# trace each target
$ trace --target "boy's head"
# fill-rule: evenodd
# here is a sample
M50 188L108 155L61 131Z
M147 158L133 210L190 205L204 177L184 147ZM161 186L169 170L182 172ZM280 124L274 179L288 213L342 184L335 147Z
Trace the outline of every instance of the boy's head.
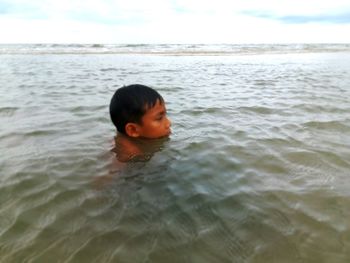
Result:
M124 86L116 91L111 100L109 109L112 122L116 127L118 131L131 137L156 138L163 137L169 135L171 122L166 115L166 110L164 101L162 97L158 92L151 88L143 85L136 84L134 85Z

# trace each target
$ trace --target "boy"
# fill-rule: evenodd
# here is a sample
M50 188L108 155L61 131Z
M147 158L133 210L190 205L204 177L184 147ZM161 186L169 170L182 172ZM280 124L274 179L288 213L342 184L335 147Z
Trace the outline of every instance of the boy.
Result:
M113 96L110 103L110 116L113 123L116 126L118 133L115 140L116 147L112 150L117 154L117 160L124 162L128 161L136 157L144 154L142 145L145 145L145 140L138 140L141 139L155 139L165 137L170 135L171 131L170 127L171 123L166 114L165 102L161 95L153 89L143 85L135 84L133 85L125 86L117 90Z

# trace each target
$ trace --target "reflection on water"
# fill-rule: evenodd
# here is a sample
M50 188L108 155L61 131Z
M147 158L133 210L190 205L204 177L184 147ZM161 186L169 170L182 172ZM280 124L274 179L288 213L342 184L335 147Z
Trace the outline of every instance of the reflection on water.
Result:
M117 133L119 134L115 138L115 145L111 151L115 153L116 159L120 162L144 162L150 160L155 153L159 151L163 148L163 144L169 139L167 138L153 139L133 138L125 135L121 133Z
M0 146L2 153L0 164L0 262L270 262L349 262L350 240L348 173L350 169L350 89L350 58L348 53L324 53L320 54L292 54L215 57L199 57L95 55L2 55L0 66ZM129 83L141 83L155 87L165 98L173 132L170 138L152 141L130 140L119 136L113 145L114 128L109 119L108 104L116 88ZM114 166L117 159L123 166Z

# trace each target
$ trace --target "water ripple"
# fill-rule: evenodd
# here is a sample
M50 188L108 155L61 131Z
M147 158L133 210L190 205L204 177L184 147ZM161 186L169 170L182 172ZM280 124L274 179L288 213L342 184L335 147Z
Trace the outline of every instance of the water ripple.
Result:
M349 262L349 207L348 174L350 169L349 82L348 73L350 69L348 53L290 54L289 49L283 55L251 54L257 47L249 47L239 56L228 50L231 56L195 56L209 54L201 45L185 47L198 51L181 52L175 56L165 50L175 46L128 46L118 47L83 45L62 47L33 45L38 49L36 55L1 55L0 144L2 155L0 162L0 262L261 262ZM109 119L108 104L115 88L132 83L142 83L155 87L164 97L172 124L173 134L160 146L156 145L145 160L119 165L111 152L115 130ZM74 49L93 49L103 53L107 49L163 49L155 55L152 50L143 50L148 54L147 59L142 55L90 55L68 54L52 55L39 53L57 48L64 52Z

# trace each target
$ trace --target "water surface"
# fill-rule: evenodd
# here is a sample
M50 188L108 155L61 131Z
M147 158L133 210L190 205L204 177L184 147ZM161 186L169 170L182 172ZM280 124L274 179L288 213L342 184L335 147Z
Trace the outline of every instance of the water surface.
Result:
M25 52L3 52L0 56L0 262L270 262L350 262L350 193L349 188L350 154L350 52L342 50L316 49L307 52L281 51L222 55L213 52L209 55L178 53L161 54L130 52L126 54L81 54L78 47L76 52L29 52L32 47L20 46ZM112 166L114 156L110 152L115 131L109 119L108 105L115 88L132 83L141 83L156 88L165 98L173 132L169 139L150 143L151 154L144 160L129 163L120 170L114 170ZM145 46L152 51L158 48Z

